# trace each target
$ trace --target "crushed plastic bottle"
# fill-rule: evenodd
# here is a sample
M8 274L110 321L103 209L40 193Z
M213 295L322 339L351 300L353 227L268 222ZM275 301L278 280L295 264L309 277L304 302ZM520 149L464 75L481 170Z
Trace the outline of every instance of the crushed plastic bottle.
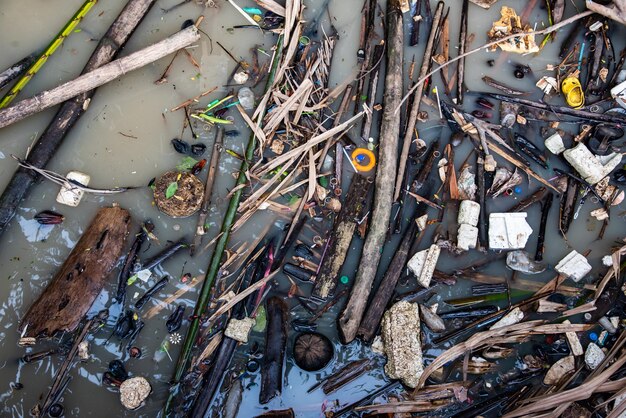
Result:
M244 87L239 90L238 94L238 98L239 102L244 109L249 110L253 109L254 105L255 97L253 92L249 87Z

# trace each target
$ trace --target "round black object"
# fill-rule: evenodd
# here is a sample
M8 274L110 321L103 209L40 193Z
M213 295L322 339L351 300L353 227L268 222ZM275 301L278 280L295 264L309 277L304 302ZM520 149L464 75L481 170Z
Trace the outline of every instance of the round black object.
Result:
M247 363L246 368L246 370L251 373L254 373L259 370L260 365L258 361L254 359L252 359Z
M128 378L128 374L122 361L116 359L114 360L113 360L109 363L108 368L112 375L116 378L123 381L127 379Z
M190 149L192 154L196 156L201 156L206 150L206 145L201 143L192 144Z
M322 369L329 363L333 356L334 351L332 343L326 336L316 333L302 333L296 337L294 344L293 352L295 363L302 369L308 371L317 371Z
M63 416L64 408L61 404L57 403L54 403L56 404L51 405L48 411L48 413L51 417L55 418Z
M518 68L514 70L514 76L519 79L525 78L524 77L524 71Z

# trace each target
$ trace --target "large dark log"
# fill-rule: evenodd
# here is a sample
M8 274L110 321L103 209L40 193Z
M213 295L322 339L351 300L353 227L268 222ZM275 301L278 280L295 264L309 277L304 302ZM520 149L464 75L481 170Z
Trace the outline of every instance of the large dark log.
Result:
M34 302L23 318L19 327L19 332L25 332L24 337L51 337L58 331L74 331L104 286L107 278L121 256L131 217L126 210L118 207L101 209L57 273L40 297Z
M266 303L267 326L266 335L266 343L261 374L261 387L259 399L261 404L267 403L276 396L280 396L282 390L283 372L283 368L287 331L286 327L288 308L285 302L281 299L277 297L272 297Z
M398 0L389 0L387 8L387 58L384 99L384 108L379 139L378 165L376 171L375 194L369 230L364 245L360 265L350 297L338 321L340 336L345 343L354 339L362 318L370 291L377 271L391 216L391 208L394 197L394 180L398 168L397 153L400 124L400 114L394 110L400 105L403 92L403 29L402 14Z
M28 154L27 162L39 168L45 168L69 131L80 118L96 90L91 90L63 103L57 112L52 121ZM156 0L130 0L101 40L81 73L87 73L111 61L121 49ZM14 174L9 183L0 197L0 234L2 234L15 214L18 206L25 197L37 178L37 172L20 167Z
M361 212L363 206L363 202L367 195L369 185L366 177L356 174L353 178L348 192L346 200L336 221L330 237L331 241L327 256L324 259L320 269L320 273L316 279L312 295L325 299L333 292L336 286L339 273L343 265L356 228L356 219Z

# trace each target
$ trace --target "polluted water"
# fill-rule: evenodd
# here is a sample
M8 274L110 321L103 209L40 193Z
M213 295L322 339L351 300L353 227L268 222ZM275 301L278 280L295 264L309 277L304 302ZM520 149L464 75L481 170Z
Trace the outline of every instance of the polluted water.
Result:
M625 412L626 335L624 267L626 225L624 139L626 119L626 1L400 0L254 0L165 1L28 0L4 4L0 13L0 283L1 416L114 416L171 417L545 416L618 417Z

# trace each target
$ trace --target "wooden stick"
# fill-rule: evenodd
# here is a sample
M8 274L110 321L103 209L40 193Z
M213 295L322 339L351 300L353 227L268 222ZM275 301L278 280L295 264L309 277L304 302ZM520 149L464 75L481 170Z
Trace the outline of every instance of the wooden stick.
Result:
M63 141L66 135L82 116L96 90L91 90L63 103L44 132L31 149L26 162L40 168L45 168ZM117 53L125 44L145 15L153 5L156 0L132 0L127 3L101 40L89 59L82 72L83 74L91 71L111 61ZM5 231L19 204L27 195L30 189L38 178L36 174L24 168L19 168L14 174L0 198L0 234Z
M218 126L215 140L212 151L204 193L204 198L198 217L198 221L196 226L196 230L193 242L190 248L190 255L194 256L195 249L200 247L202 240L202 236L206 234L205 223L207 217L211 200L212 189L215 182L216 174L220 156L223 146L223 141L224 129Z
M371 61L373 67L370 69L371 73L368 88L368 93L366 101L366 105L369 109L373 109L378 89L380 70L382 66L382 59L384 51L384 45L375 45ZM373 111L366 114L365 120L362 125L361 134L362 139L367 142L369 138L372 126L373 116L374 116Z
M349 342L354 339L362 318L377 270L390 220L393 197L393 179L397 170L397 149L400 126L400 115L393 112L402 94L403 62L403 43L404 39L402 16L399 0L389 0L387 8L387 61L385 83L384 108L380 133L379 160L376 174L375 189L375 197L368 235L365 240L360 264L350 297L338 320L339 333L344 342Z
M194 103L199 99L211 93L217 89L217 86L216 86L192 98L187 100L171 109L170 108L170 112L174 112L180 109L188 106Z
M47 416L48 410L59 396L63 390L66 380L65 378L71 369L72 363L78 353L80 343L85 340L89 332L95 330L99 329L99 326L106 322L107 311L103 311L86 322L81 330L76 337L70 350L61 366L56 373L54 381L41 406L37 405L33 410L33 415L37 417L43 416Z
M53 89L40 93L28 99L23 100L8 108L0 111L0 128L8 126L27 117L107 83L129 72L149 64L199 40L201 35L195 26L191 26L159 42L127 56L119 59L78 77Z
M402 182L405 174L406 164L413 137L413 130L415 126L425 84L421 83L415 85L411 91L415 90L413 101L409 115L400 158L395 184L394 201L397 201L402 188ZM424 54L422 65L420 69L419 78L422 79L430 67L430 63L435 46L434 41L439 24L443 12L444 4L441 0L437 5L433 19L431 29Z
M459 38L459 55L463 56L466 50L468 19L468 10L469 0L463 0L460 29ZM464 85L463 87L464 79L465 57L462 57L459 61L457 68L457 100L459 104L463 104Z
M36 58L35 54L31 54L12 65L8 68L0 73L0 89L4 88L7 85L26 71L35 60Z

